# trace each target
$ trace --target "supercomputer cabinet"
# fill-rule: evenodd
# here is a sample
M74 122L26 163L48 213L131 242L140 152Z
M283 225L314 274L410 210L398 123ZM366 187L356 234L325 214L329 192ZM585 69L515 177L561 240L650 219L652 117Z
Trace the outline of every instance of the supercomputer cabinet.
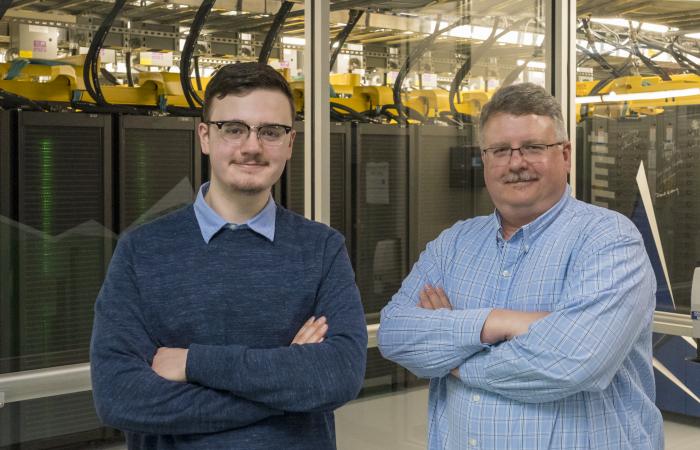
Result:
M201 183L201 149L197 132L199 120L192 117L159 117L122 115L117 118L118 128L118 170L117 183L118 195L117 208L119 232L147 221L192 202L195 194Z
M419 255L425 248L427 243L435 239L440 233L460 220L471 218L479 212L480 205L490 213L482 204L491 204L484 186L483 167L476 142L473 127L469 125L461 128L436 125L421 125L415 127L410 143L410 169L409 176L410 198L409 208L410 216L409 228L410 232L409 267L418 260Z
M398 290L403 279L407 273L408 243L408 204L409 144L412 128L388 125L357 123L356 127L355 178L354 215L353 257L357 281L367 315L376 315Z
M352 236L351 213L351 147L352 143L351 124L347 123L330 123L330 225L344 235L348 249L350 249ZM294 127L296 134L293 146L292 157L288 162L283 175L277 187L279 193L277 199L287 208L299 214L304 215L305 188L304 181L304 166L305 162L304 145L304 122L295 122Z
M3 277L1 304L3 336L9 339L0 346L3 371L12 372L87 362L93 315L93 306L104 277L115 236L109 229L112 221L112 139L112 123L110 115L13 111L2 113L0 178L2 182L2 250ZM15 442L63 441L57 437L88 433L97 437L103 430L94 413L90 393L82 393L13 403L0 410L0 446Z

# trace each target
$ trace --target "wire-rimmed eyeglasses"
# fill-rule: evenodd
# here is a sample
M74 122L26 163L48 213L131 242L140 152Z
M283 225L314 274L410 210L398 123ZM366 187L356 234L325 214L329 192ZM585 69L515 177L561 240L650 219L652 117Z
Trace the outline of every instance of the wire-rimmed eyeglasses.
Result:
M495 166L507 165L511 161L512 152L518 150L521 154L523 159L532 163L543 162L546 156L546 151L551 147L563 145L563 141L550 144L527 144L520 147L514 148L507 146L492 147L481 150L483 155Z
M265 124L257 126L253 126L241 121L205 121L204 123L211 125L216 125L220 131L225 141L233 145L240 145L249 138L251 131L255 131L258 139L261 144L267 146L272 147L281 145L284 141L285 136L292 130L291 126L279 124Z

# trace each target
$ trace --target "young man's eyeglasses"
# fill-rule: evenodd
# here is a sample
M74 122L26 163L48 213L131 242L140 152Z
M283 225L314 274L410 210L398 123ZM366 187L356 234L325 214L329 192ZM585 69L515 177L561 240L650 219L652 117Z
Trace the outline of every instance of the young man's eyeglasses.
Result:
M508 146L486 148L481 150L484 156L495 166L507 165L510 161L513 151L519 151L525 160L532 163L543 162L546 156L546 151L551 147L562 145L565 142L558 142L551 144L527 144L517 148L507 147Z
M217 126L226 142L233 145L240 145L248 139L252 130L256 132L257 138L262 145L272 147L281 145L284 141L285 136L292 130L292 127L279 124L267 124L256 126L251 126L244 122L240 121L205 121L204 123Z

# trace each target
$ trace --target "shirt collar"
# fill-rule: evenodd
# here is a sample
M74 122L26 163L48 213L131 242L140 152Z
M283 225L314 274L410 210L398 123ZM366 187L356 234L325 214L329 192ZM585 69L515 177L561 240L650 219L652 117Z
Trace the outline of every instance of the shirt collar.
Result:
M548 210L533 221L525 225L516 231L511 237L517 239L517 235L521 235L525 245L528 245L536 240L539 235L555 220L571 199L571 187L567 184L565 191L559 201ZM496 233L498 242L503 241L501 221L501 217L496 209L493 217L495 217Z
M209 181L201 186L194 204L194 211L203 239L207 243L222 229L231 225L214 211L206 202L204 198L209 188ZM248 227L253 231L263 236L272 242L274 241L276 213L276 205L271 195L266 206L255 216L243 224L234 224L240 227Z

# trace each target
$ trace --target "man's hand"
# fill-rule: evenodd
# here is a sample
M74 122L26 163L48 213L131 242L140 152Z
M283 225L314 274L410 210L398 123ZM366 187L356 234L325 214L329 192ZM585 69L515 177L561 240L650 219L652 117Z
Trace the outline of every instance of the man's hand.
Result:
M186 365L188 350L180 348L174 348L160 347L157 351L153 359L152 368L158 375L168 380L178 382L186 382Z
M494 344L503 341L512 339L513 337L527 333L530 325L534 322L547 316L550 312L527 312L502 309L493 309L487 318L483 326L481 334L481 343Z
M435 288L430 285L426 285L419 294L419 306L424 309L435 310L443 308L452 310L452 306L444 290L440 287Z
M295 344L299 345L319 343L323 342L326 333L328 329L328 325L324 316L317 319L312 316L302 327L297 333L292 342L291 345Z

